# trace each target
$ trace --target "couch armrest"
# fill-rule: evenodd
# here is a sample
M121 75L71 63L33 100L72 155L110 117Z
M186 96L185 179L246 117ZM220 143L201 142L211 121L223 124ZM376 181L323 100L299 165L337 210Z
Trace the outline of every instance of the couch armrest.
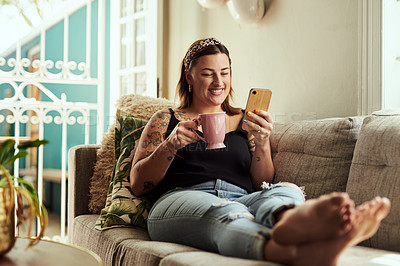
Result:
M69 151L68 156L68 193L69 199L68 204L68 225L72 226L74 217L84 214L89 214L90 212L88 208L89 200L90 178L92 177L97 155L97 151L100 147L100 145L91 144L87 145L80 145L72 147Z

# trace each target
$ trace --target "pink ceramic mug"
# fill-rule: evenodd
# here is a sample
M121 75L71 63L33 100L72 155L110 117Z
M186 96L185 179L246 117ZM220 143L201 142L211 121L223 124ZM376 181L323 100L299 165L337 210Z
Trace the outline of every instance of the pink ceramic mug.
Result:
M224 142L225 134L225 112L218 112L214 113L210 113L200 114L200 120L199 122L202 127L204 137L207 144L206 149L212 149L225 148Z

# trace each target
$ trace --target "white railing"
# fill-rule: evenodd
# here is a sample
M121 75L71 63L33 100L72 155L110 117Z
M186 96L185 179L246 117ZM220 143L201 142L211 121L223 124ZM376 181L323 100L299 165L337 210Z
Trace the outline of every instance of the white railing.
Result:
M84 144L89 143L91 117L96 116L96 134L97 144L101 140L104 130L104 81L105 49L104 43L105 29L105 0L98 0L98 12L97 67L97 77L91 77L91 50L92 46L91 39L92 27L91 23L92 11L92 0L87 0L65 9L65 13L56 18L51 20L51 24L43 24L38 32L40 36L40 59L32 60L21 57L21 49L24 45L23 40L18 40L15 46L15 57L11 58L0 57L0 85L8 87L12 92L10 97L0 99L0 123L14 124L14 137L18 145L21 139L21 125L38 125L38 138L43 139L45 135L45 124L61 125L62 131L60 138L61 168L60 170L61 194L60 235L52 238L66 243L66 212L67 196L66 192L67 170L67 134L75 132L68 132L68 125L80 124L85 129L79 134L84 134ZM86 46L81 49L85 49L86 59L82 62L69 61L69 17L77 10L86 6ZM48 88L46 84L68 84L71 88L75 85L91 85L96 87L97 98L95 104L87 101L78 102L68 101L65 92L59 98ZM63 59L55 62L46 58L46 30L63 19L64 22L64 37L60 45L63 45ZM43 164L44 160L43 147L38 148L37 169L37 184L39 200L43 202ZM31 98L24 94L29 86L36 86L42 94L48 97L49 101L43 101ZM19 161L14 164L14 175L19 176ZM26 71L31 68L36 69L34 72Z

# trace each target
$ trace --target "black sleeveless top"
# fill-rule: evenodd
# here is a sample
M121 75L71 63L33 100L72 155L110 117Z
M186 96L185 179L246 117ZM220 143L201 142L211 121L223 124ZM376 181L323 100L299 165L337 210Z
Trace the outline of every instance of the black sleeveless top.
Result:
M172 189L179 187L186 187L207 181L221 179L243 188L249 192L254 191L252 185L250 175L251 155L248 146L248 142L247 131L242 129L242 119L236 130L226 133L224 143L226 147L218 149L206 150L206 143L202 140L189 144L176 152L181 158L176 155L165 176L156 189L158 196ZM172 116L166 132L166 137L168 137L179 122L175 115L173 110L169 109ZM203 133L197 130L196 133L203 137Z

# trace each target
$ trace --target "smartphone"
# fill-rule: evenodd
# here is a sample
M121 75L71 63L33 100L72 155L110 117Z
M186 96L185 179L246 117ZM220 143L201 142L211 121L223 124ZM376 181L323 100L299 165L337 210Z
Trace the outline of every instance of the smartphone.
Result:
M245 111L245 114L244 119L248 119L247 111L248 112L249 111L254 113L256 109L257 110L263 110L268 111L269 106L272 94L272 92L270 89L252 88L249 93L249 94ZM242 127L244 130L249 131L248 125L246 123L242 123Z

